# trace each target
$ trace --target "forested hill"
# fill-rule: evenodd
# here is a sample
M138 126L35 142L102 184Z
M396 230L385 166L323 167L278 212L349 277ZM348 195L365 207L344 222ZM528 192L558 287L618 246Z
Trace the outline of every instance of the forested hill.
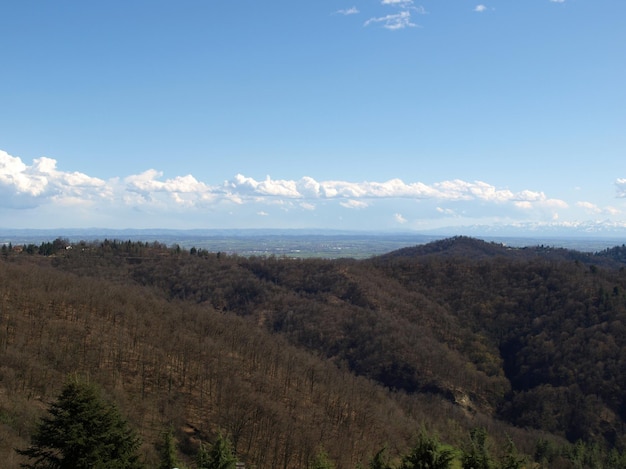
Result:
M539 257L545 260L564 261L570 260L616 268L623 266L626 261L626 246L618 246L606 249L600 252L591 253L547 245L539 245L523 247L513 247L500 243L483 241L478 239L462 236L458 236L425 244L399 249L379 257L383 259L389 259L397 257L424 257L433 256L451 258L458 257L469 260L474 260L504 257L509 259L528 260Z
M305 468L321 448L342 468L353 468L386 446L393 461L399 462L417 432L425 429L458 448L464 448L471 428L487 428L495 453L504 452L508 436L527 457L546 467L579 467L608 458L612 449L623 453L626 443L626 280L624 246L593 254L546 247L513 248L459 236L365 260L292 259L273 257L245 257L138 242L109 241L71 244L59 239L39 246L4 247L0 259L0 444L14 468L20 462L10 448L24 445L43 407L60 388L67 373L89 374L119 403L143 436L146 461L154 461L159 433L165 425L174 425L183 455L192 454L198 443L223 432L233 439L240 458L259 467Z

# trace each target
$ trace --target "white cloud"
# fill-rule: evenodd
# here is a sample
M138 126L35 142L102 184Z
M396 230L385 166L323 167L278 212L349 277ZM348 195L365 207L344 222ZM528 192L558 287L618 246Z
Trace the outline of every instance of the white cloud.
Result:
M550 0L550 2L555 3L565 3L565 0Z
M269 176L261 180L239 174L230 180L213 185L200 181L192 175L165 177L162 172L152 169L136 174L104 180L77 172L67 172L58 169L56 160L49 158L36 158L30 165L0 150L0 210L9 210L16 215L20 209L38 209L59 212L58 208L73 212L76 220L89 220L97 214L104 220L112 219L115 213L124 211L132 223L132 211L151 216L166 215L180 218L192 212L196 216L223 214L237 206L235 213L252 215L257 214L264 215L268 206L278 206L282 212L300 213L312 223L311 215L324 219L333 210L340 208L367 211L368 216L389 209L390 213L411 211L411 218L417 220L414 213L435 213L448 217L470 216L529 217L544 217L568 208L566 201L549 197L543 192L529 189L517 191L495 186L483 181L446 180L427 184L419 181L409 182L396 178L385 181L369 181L317 180L309 176L298 179L273 179ZM588 202L579 202L576 207L589 212L616 215L621 212L614 208L600 208ZM626 198L626 179L616 179L618 197ZM398 214L396 223L405 217Z
M353 209L362 209L368 207L368 203L361 201L352 199L340 202L340 205L346 208Z
M354 5L353 7L349 7L351 8L337 10L335 13L337 14L346 15L344 16L354 15L359 13L359 11Z
M403 29L409 27L414 27L418 26L411 21L411 16L410 12L405 10L400 12L396 14L390 14L385 16L379 17L375 17L371 18L364 23L364 26L368 26L375 23L382 23L384 28L391 30L396 30Z
M300 200L308 203L320 199L339 199L349 207L362 207L366 205L365 199L397 198L422 200L431 199L453 202L477 200L499 204L512 203L522 206L543 205L563 208L568 206L565 202L549 198L542 192L525 190L515 193L508 189L499 188L482 181L464 181L459 179L437 182L429 185L421 182L406 182L398 178L381 182L373 181L356 182L332 180L318 181L310 177L303 177L298 180L273 179L269 176L260 181L240 174L220 185L212 186L197 180L192 174L163 179L163 173L154 169L120 179L104 180L76 172L64 172L56 169L56 161L49 158L38 158L29 166L23 163L20 158L11 156L5 152L0 152L0 187L14 195L25 194L33 198L58 199L77 197L96 199L125 200L131 204L141 199L145 202L170 199L178 203L215 202L225 200L240 203L265 200ZM616 183L621 197L626 197L626 179L618 179Z
M456 217L458 215L457 214L454 210L447 208L437 207L436 210L439 213L443 215L448 216Z
M369 26L375 24L381 24L383 28L391 30L397 30L417 26L412 20L412 13L425 15L427 13L424 7L414 5L414 0L380 0L380 4L385 7L395 7L398 12L390 14L371 17L371 18L364 22L364 26ZM339 10L337 13L347 14L351 10Z
M198 181L192 175L180 176L162 181L158 180L163 176L162 172L151 169L140 174L128 176L124 180L123 193L122 198L126 203L142 205L148 203L164 206L168 205L168 201L172 201L179 206L193 207L204 202L209 202L215 198L212 188Z
M515 203L514 201L514 206L520 209L529 210L533 208L532 203L528 201L516 201Z
M23 163L20 158L14 157L3 151L0 151L0 193L10 196L10 200L17 206L29 206L51 200L62 202L73 198L74 203L81 200L85 203L95 197L110 197L110 191L105 181L98 178L94 178L78 172L63 172L56 169L56 160L45 157L34 159L33 164L29 166Z
M319 197L321 185L316 181L312 178L308 177L304 177L299 181L297 183L297 188L299 193L303 195L303 197Z
M588 213L597 215L602 214L613 216L620 214L621 212L620 210L614 207L609 206L605 207L601 207L593 203L584 201L576 202L576 206L577 206L583 209Z
M576 203L576 205L584 209L588 212L596 214L602 212L602 209L593 203L581 201Z
M413 0L382 0L380 4L387 5L392 5L396 6L407 7L413 5Z
M401 214L399 213L395 213L394 216L395 221L398 223L402 224L406 224L408 220Z
M478 4L474 9L475 12L483 12L487 10L487 7L485 5L481 4Z
M620 198L626 198L626 178L618 178L615 183L617 191L617 197Z
M248 178L240 174L237 174L234 181L227 183L227 187L234 189L243 189L243 192L251 192L263 196L280 196L290 198L298 198L302 197L297 188L297 184L295 181L281 180L272 180L268 175L264 181L258 182L251 178Z
M569 208L569 206L565 201L557 199L544 199L540 201L538 205L544 207L557 208L561 209L565 209Z
M439 192L439 198L453 200L470 200L475 199L486 200L496 202L504 202L518 197L527 198L521 194L515 195L509 189L499 190L493 186L481 181L469 182L458 180L451 181L446 181L434 184L434 186Z
M482 204L484 213L512 209L523 210L526 214L551 212L568 208L568 204L562 200L548 197L545 193L539 191L525 190L514 192L508 189L501 189L482 181L471 182L460 180L443 181L428 185L421 182L406 183L400 179L393 179L382 182L317 181L308 177L295 181L274 181L268 178L262 184L252 179L238 175L234 180L226 182L224 187L228 188L230 198L238 198L243 203L250 201L268 203L267 197L274 198L279 197L302 200L303 203L311 203L316 200L337 200L342 207L363 209L369 206L368 200L374 199L428 201L439 201L448 204ZM449 207L439 207L438 213L448 216L456 216L456 211ZM289 191L269 190L273 186L280 188L288 187Z

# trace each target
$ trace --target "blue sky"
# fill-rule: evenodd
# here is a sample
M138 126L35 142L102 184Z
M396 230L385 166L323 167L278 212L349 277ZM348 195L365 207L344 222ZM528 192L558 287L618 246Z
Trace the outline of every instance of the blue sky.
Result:
M32 0L0 4L0 48L0 228L328 228L370 230L421 230L449 226L540 223L571 225L594 220L626 226L626 5L623 0L423 0L216 1L113 0L105 2Z

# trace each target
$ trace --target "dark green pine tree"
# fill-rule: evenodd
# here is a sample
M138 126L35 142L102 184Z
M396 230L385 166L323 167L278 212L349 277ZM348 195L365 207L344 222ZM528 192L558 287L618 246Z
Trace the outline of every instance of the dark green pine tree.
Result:
M493 469L494 465L493 461L489 453L487 445L487 431L483 428L476 428L470 431L470 446L468 450L464 452L462 460L462 469Z
M237 460L233 453L231 445L229 440L219 433L216 441L213 445L208 455L208 464L207 469L235 469Z
M20 454L32 460L20 467L35 469L128 469L142 468L143 464L139 462L138 449L141 442L121 416L115 406L104 401L96 387L75 378L66 384L56 402L52 403L48 410L50 415L43 418L31 439L31 444L26 450L15 450Z
M391 467L388 463L385 455L386 451L386 447L384 447L377 452L369 463L368 469L391 469Z
M410 453L404 457L400 469L447 469L451 467L451 464L454 459L454 451L440 444L437 438L429 436L422 432L419 436L417 443L413 447Z
M330 459L325 451L321 450L316 456L313 463L313 469L334 469L334 465Z
M205 445L201 441L195 459L197 469L208 469L210 461L209 453Z
M159 469L172 469L178 466L178 462L176 446L176 441L173 433L173 429L170 427L165 431L163 433L163 439L162 444L160 448L160 460Z
M500 469L522 469L525 465L525 459L518 452L513 441L509 437L507 442L506 449L505 453L500 463Z

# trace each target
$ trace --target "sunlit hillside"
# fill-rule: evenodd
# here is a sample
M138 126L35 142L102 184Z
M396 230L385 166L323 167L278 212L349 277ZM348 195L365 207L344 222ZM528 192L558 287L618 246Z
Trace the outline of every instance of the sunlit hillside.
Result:
M210 444L220 433L228 436L240 461L257 468L307 468L323 453L339 468L366 466L383 447L391 467L399 467L420 433L432 435L455 449L457 464L470 448L470 433L478 428L487 431L493 461L503 461L512 442L528 467L609 467L621 457L626 441L624 422L626 291L622 246L593 254L545 247L513 248L468 238L452 238L365 260L232 256L200 249L169 248L158 243L112 241L71 243L61 239L38 245L4 246L0 258L0 451L8 469L25 462L14 450L28 445L30 435L69 376L80 376L99 385L142 437L142 457L149 467L157 467L163 430L173 428L180 457L191 467L201 442Z

